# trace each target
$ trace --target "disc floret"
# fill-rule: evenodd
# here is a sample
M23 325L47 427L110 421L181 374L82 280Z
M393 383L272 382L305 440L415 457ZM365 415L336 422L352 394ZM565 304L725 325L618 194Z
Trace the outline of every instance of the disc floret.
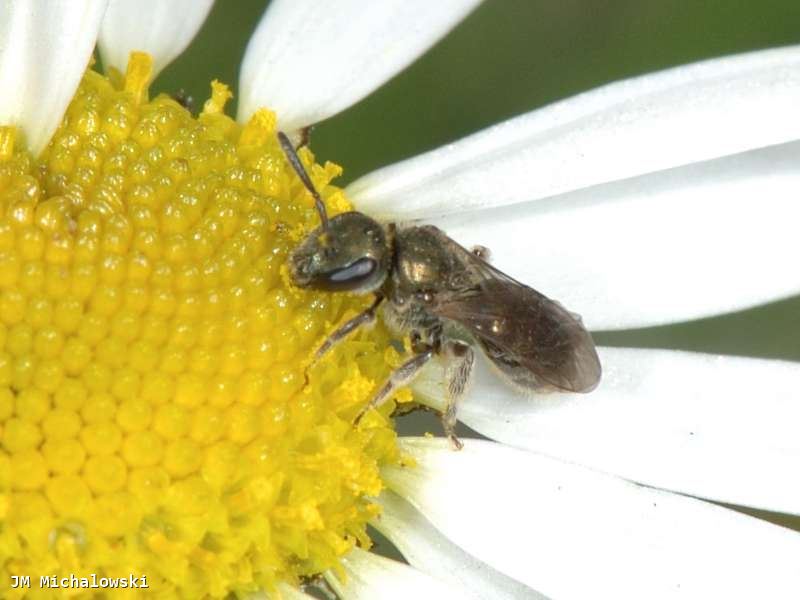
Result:
M288 251L317 223L313 203L289 168L275 139L275 115L262 109L242 128L223 113L229 90L215 81L211 98L196 118L166 94L148 101L150 57L138 53L116 85L96 72L88 71L60 127L40 159L30 158L19 134L10 128L0 129L0 579L4 598L23 597L25 590L9 590L10 575L147 576L149 591L160 598L215 597L267 588L331 568L356 543L369 546L364 524L378 510L368 499L381 491L380 466L398 461L395 435L385 411L357 429L350 421L387 371L386 335L379 328L345 343L305 377L309 357L332 326L361 308L368 300L300 291L287 284L284 265ZM350 207L342 192L328 182L341 171L334 164L318 165L307 150L300 152L332 215Z

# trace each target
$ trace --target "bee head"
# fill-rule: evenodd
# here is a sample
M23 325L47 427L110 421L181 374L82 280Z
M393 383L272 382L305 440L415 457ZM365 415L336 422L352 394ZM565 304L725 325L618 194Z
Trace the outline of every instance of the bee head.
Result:
M379 223L359 212L347 212L330 219L327 224L312 231L289 255L290 276L297 286L327 291L347 291L364 294L377 290L384 282L388 273L390 255L386 233Z

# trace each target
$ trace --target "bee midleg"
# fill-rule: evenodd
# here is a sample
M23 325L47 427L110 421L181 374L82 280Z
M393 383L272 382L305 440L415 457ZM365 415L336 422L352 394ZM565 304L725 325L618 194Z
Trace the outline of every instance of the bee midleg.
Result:
M383 296L377 295L373 303L365 310L346 322L329 335L323 343L315 353L312 364L316 362L342 340L353 331L363 326L374 322L378 308L383 300Z
M429 347L422 352L414 356L396 369L367 405L361 410L355 419L354 424L357 425L365 413L370 409L379 407L399 388L411 382L416 376L424 365L434 356L435 352L434 347Z
M473 348L468 344L459 340L447 340L443 345L442 350L444 354L446 367L445 373L447 388L447 404L441 418L445 435L449 438L455 450L459 450L464 446L455 433L457 410L457 404L468 388L475 360L475 354Z

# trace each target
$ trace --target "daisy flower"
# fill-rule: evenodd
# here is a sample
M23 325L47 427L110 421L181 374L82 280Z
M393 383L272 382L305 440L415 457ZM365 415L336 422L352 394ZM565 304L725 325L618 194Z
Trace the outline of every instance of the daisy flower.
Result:
M39 578L147 578L136 598L308 598L301 586L319 575L343 598L536 598L787 597L800 596L800 534L707 501L800 515L798 406L791 396L800 372L794 363L658 350L599 348L605 379L593 394L520 398L478 364L474 386L458 411L462 421L495 441L469 439L458 453L441 438L397 438L390 415L396 405L413 400L408 389L354 427L351 420L401 358L381 325L346 340L304 376L314 350L333 328L366 306L368 298L300 291L287 283L285 255L319 221L311 201L275 140L278 129L294 135L365 97L424 52L476 6L477 0L435 2L273 0L255 32L243 60L238 118L224 114L230 90L218 81L197 117L166 95L149 98L151 79L188 45L210 9L211 1L10 1L4 2L0 31L0 554L0 587L4 598L51 597ZM613 84L510 120L460 141L365 176L343 190L329 183L341 170L303 150L300 156L332 214L356 208L387 222L421 220L437 224L463 245L485 244L502 270L583 313L588 328L610 330L681 321L741 309L799 293L800 280L793 270L772 267L797 252L795 191L800 183L800 49L792 47L713 60ZM435 364L414 384L414 400L442 407L441 366ZM369 553L368 522L398 546L407 565ZM105 74L86 68L97 44ZM97 590L77 590L74 597L92 597Z

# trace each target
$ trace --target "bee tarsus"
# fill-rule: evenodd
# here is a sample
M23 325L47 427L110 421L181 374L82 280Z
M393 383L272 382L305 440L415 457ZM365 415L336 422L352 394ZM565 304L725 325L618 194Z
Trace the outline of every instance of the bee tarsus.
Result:
M344 291L362 294L377 294L372 306L335 330L316 352L317 359L356 329L375 320L379 306L386 324L400 334L410 334L413 356L396 369L354 421L358 424L367 410L380 406L400 387L410 383L435 354L445 359L446 407L441 416L444 430L456 450L462 446L455 434L457 404L468 388L475 359L474 347L479 347L501 377L514 387L531 392L552 391L589 392L597 386L602 370L592 338L579 317L544 295L505 274L488 263L488 249L479 245L468 251L433 225L382 225L363 213L351 211L329 219L322 201L285 133L277 134L289 162L315 201L322 224L289 253L289 271L295 285L326 291Z

